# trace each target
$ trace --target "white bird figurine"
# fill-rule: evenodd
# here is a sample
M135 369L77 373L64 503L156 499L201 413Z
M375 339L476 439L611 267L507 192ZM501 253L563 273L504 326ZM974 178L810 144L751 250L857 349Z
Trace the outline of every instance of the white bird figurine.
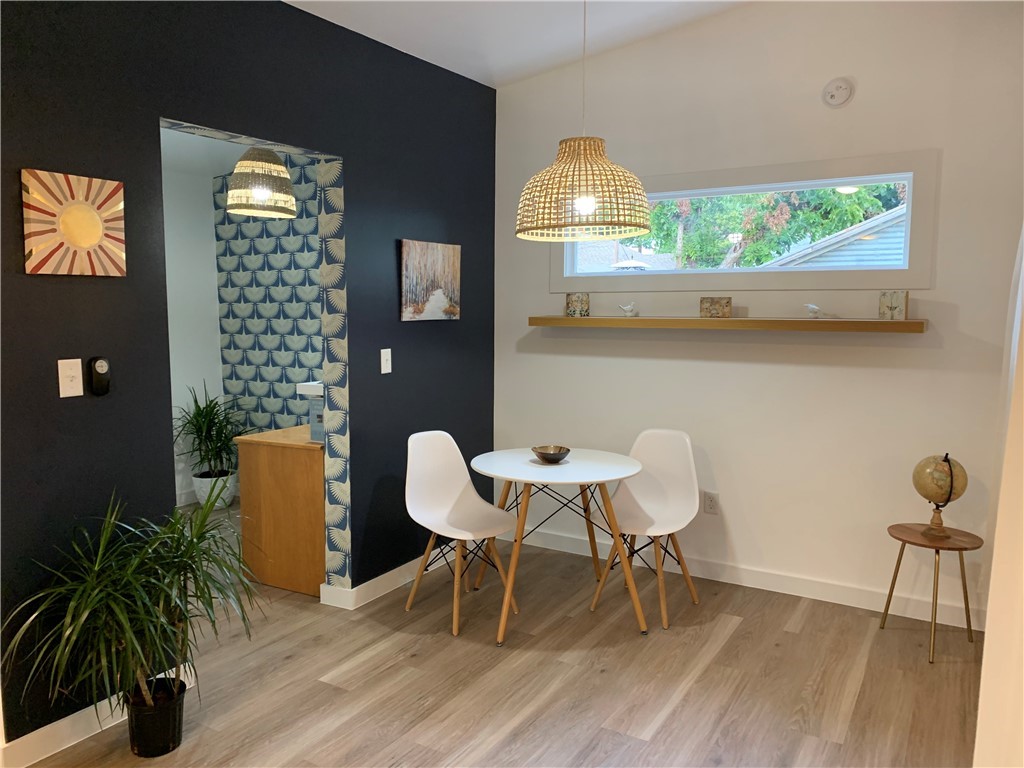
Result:
M810 318L819 319L824 319L828 318L833 319L838 318L838 315L826 312L817 305L813 304L805 304L803 305L806 309Z
M623 312L625 317L639 317L639 310L635 307L635 302L632 302L626 305L619 305L619 307Z

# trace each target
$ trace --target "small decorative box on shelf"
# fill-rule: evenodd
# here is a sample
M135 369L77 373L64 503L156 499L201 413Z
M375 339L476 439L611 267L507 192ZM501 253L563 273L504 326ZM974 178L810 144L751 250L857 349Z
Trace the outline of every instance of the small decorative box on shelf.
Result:
M841 332L924 333L927 327L927 320L832 319L826 318L734 318L660 317L567 317L559 315L529 317L529 326L609 328L682 329Z

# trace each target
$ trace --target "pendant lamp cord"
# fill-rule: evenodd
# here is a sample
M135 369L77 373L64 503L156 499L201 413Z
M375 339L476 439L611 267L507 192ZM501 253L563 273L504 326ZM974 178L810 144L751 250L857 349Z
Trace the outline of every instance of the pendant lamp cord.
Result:
M586 126L586 49L587 17L587 7L586 0L583 0L583 35L582 60L582 135L587 137Z

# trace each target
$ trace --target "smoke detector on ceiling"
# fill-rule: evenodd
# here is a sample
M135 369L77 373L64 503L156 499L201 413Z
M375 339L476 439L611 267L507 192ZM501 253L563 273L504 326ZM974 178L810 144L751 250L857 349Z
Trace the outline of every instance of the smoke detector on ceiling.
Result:
M852 99L854 92L854 83L848 78L844 77L840 77L832 80L825 86L822 92L822 100L827 107L834 108L838 108L844 106Z

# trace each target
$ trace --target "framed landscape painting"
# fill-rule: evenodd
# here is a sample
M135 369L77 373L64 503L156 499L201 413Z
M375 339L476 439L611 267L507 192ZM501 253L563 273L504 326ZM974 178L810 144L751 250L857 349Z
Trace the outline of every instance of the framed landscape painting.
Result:
M458 320L460 316L461 289L460 276L461 245L434 243L402 239L401 244L402 276L401 321L438 320Z

